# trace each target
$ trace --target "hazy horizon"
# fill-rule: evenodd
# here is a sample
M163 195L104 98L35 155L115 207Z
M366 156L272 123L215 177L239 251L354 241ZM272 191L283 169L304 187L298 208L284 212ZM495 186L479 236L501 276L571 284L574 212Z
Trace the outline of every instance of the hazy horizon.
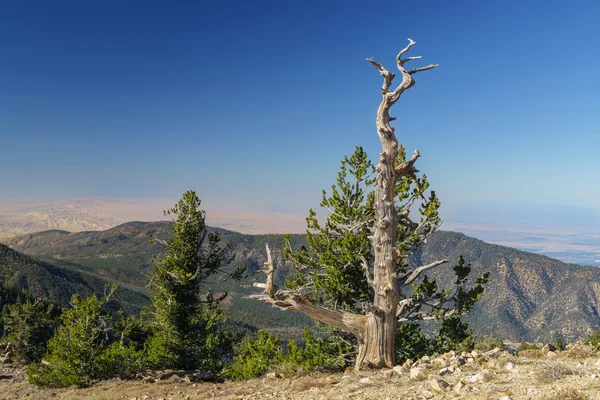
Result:
M444 222L440 229L460 232L487 242L516 248L545 255L565 261L585 265L600 266L600 219L581 211L582 215L571 213L572 223L569 230L562 230L550 223L554 208L542 210L521 205L520 213L508 215L501 212L507 210L507 205L462 205L449 212L442 209L441 215ZM51 214L53 209L57 215L64 215L64 206L93 211L78 218L85 219L101 219L105 224L93 230L100 230L130 221L147 221L170 220L163 215L163 211L173 206L177 200L150 201L125 199L115 200L82 198L32 202L12 202L0 201L0 228L9 221L11 215L22 215L28 212L40 210ZM266 234L305 233L307 213L289 213L237 208L225 205L202 201L202 207L206 212L208 225L248 234ZM318 203L313 206L321 220L327 216L327 211L318 207Z

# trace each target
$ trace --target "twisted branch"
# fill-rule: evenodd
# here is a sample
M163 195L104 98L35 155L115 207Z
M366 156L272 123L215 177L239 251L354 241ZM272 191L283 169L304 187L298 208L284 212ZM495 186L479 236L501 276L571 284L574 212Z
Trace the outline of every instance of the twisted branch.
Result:
M414 174L419 171L414 168L414 164L420 156L420 152L416 149L413 154L409 160L401 163L395 167L394 171L396 175L397 179L402 176L408 175L410 174Z
M259 300L272 304L275 307L285 310L293 310L301 312L312 318L341 330L361 337L366 328L367 318L365 315L360 315L346 312L339 310L331 309L318 305L313 304L308 298L292 291L279 289L274 285L273 278L275 267L273 263L269 246L266 244L267 257L266 268L259 271L264 273L267 277L266 285L258 284L254 286L265 288L265 294L251 295L247 297Z
M445 263L450 261L447 259L443 259L424 266L419 267L409 272L398 277L400 287L403 288L407 286L413 282L418 278L420 274L430 269L438 266Z

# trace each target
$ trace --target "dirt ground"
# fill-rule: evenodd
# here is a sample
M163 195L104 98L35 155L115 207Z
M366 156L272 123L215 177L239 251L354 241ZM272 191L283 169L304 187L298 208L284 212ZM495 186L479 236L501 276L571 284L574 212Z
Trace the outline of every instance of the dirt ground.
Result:
M398 399L415 400L443 399L522 400L600 400L600 354L580 348L572 348L563 352L526 351L519 358L502 351L492 355L480 354L446 355L431 359L422 359L411 365L407 364L394 370L339 373L335 374L315 373L299 374L288 377L281 377L271 373L262 378L242 382L228 381L221 383L188 383L177 378L153 383L114 380L99 383L89 388L41 389L29 384L23 370L8 366L0 367L0 399L124 399L128 400L223 399L265 399L298 400L361 399L392 400Z

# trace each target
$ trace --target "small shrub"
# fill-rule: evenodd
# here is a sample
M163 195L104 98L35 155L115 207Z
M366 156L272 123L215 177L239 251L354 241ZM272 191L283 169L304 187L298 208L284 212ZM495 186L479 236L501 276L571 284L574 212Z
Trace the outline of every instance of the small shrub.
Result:
M567 349L563 353L567 358L576 359L582 359L596 357L597 355L597 350L594 348L584 344L574 344L567 346Z
M337 336L333 336L315 339L310 329L304 328L304 348L298 346L295 342L291 341L288 343L282 364L280 368L281 372L297 372L301 370L311 371L316 370L341 370L347 366L343 356L351 351L351 347Z
M490 333L489 335L481 335L477 336L474 342L474 349L481 352L486 352L498 348L505 350L507 349L502 339Z
M283 359L283 354L282 347L277 338L259 329L257 338L255 340L245 339L242 343L236 350L232 365L228 371L228 375L234 379L248 379L260 376L281 363Z
M536 377L539 382L544 383L552 383L567 376L575 373L575 371L561 364L555 363L545 365L536 373Z
M588 400L588 396L582 393L575 389L559 389L555 392L550 394L550 397L546 398L549 400Z
M525 350L519 351L518 356L521 357L527 358L534 359L546 358L546 355L542 350L538 349L531 349L529 350Z
M564 351L565 349L565 347L564 342L562 338L557 338L556 341L556 347L558 351Z
M419 359L423 356L434 353L435 344L433 340L429 339L423 334L419 325L415 323L406 323L400 325L396 333L395 344L396 363L401 364L409 359L414 360Z
M531 350L539 350L540 348L540 346L536 344L532 343L522 342L517 350L520 355L521 350L522 351Z
M304 331L304 348L292 341L288 342L284 353L278 339L259 330L257 339L253 340L246 339L236 350L233 363L227 374L234 379L248 379L260 376L271 369L287 374L296 373L303 371L326 370L341 370L347 366L346 361L343 356L351 351L351 347L338 337L332 336L316 339L308 327Z
M5 306L2 313L2 317L4 324L4 341L11 344L15 361L22 363L29 363L41 359L46 350L47 341L52 337L56 323L53 317L54 306L38 300L32 301L27 298L24 303L19 301L17 303Z
M113 287L112 291L106 296L99 299L94 295L82 300L78 295L74 295L71 300L72 308L65 311L61 317L62 323L48 343L48 350L42 363L32 363L27 371L30 382L39 386L60 387L75 385L82 387L87 386L96 380L109 378L122 374L132 374L136 368L140 367L141 353L132 346L123 345L123 335L120 342L116 340L118 333L115 329L115 318L121 315L112 315L103 310L103 306L107 303L115 288Z
M598 351L600 350L600 331L592 331L594 332L589 332L584 343L585 344L589 346L595 350Z
M512 355L505 355L507 356L502 356L497 359L497 366L502 369L504 370L505 367L509 362L515 365L518 363L518 358Z
M438 335L435 340L435 351L439 353L444 353L453 350L457 352L467 351L466 352L472 351L474 347L473 332L468 326L468 324L462 320L460 316L453 316L444 320L439 330Z

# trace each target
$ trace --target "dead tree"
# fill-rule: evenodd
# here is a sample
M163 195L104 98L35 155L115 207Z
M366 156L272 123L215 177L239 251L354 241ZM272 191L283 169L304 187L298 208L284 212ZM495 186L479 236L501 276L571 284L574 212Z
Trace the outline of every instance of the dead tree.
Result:
M397 163L399 147L394 128L389 124L393 119L389 113L390 109L405 91L415 85L414 74L435 68L434 64L409 70L405 68L405 63L421 58L417 56L403 58L415 43L409 38L409 44L399 52L396 58L396 64L402 76L402 81L394 90L390 89L395 75L371 58L367 60L378 70L383 78L382 99L377 111L376 125L382 148L376 170L374 213L375 217L372 244L374 260L373 266L365 265L366 277L375 292L372 305L364 309L364 314L357 314L329 308L310 302L307 297L295 292L276 288L273 283L274 264L267 244L268 261L263 271L267 276L267 284L256 285L265 288L265 294L252 296L282 309L299 311L319 321L354 335L358 340L358 353L355 365L356 370L366 366L377 368L394 366L394 341L398 324L411 300L402 298L402 289L415 281L422 272L447 262L443 260L399 274L396 267L401 253L397 250L398 224L413 222L398 213L395 201L395 190L398 180L410 175L417 184L415 164L420 155L417 149L409 160Z

